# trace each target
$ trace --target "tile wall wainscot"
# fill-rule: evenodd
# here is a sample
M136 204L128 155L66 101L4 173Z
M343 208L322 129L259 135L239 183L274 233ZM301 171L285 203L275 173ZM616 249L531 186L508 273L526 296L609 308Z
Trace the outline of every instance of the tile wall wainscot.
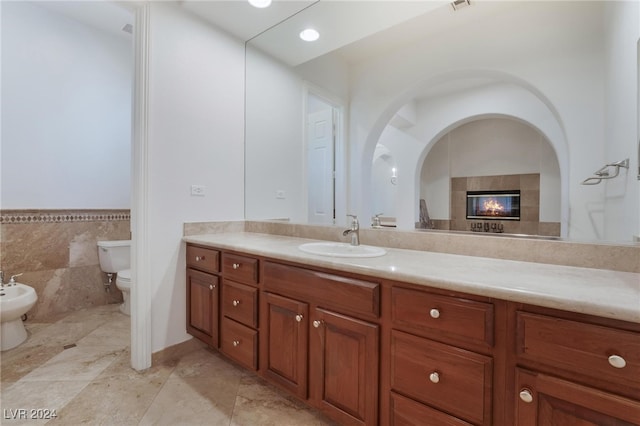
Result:
M502 235L493 235L431 231L404 231L381 229L360 229L360 244L491 258L620 271L640 273L640 244L632 245L623 245L521 238ZM225 232L251 232L332 241L346 241L342 234L342 227L296 224L279 221L237 221L235 222L209 222L185 223L183 231L185 236Z
M106 275L99 268L97 241L130 239L130 210L0 210L0 268L5 274L5 280L8 281L11 275L23 273L18 281L34 287L38 296L38 304L28 313L29 318L44 322L54 320L61 314L88 307L122 302L122 294L113 283L109 292L105 292Z

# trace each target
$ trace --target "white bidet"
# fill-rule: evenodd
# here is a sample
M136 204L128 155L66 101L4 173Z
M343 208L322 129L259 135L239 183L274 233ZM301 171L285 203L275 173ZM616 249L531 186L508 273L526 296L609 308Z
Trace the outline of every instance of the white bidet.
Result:
M6 285L0 288L0 335L1 337L0 350L4 351L15 347L24 342L27 338L27 333L22 320L22 316L28 312L35 304L37 300L37 294L33 288L24 284L18 283L11 285Z

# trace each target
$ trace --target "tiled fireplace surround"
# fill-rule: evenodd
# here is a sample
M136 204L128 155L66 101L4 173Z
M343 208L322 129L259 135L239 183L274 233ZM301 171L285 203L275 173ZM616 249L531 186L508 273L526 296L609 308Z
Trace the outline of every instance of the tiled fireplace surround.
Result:
M87 307L122 302L122 295L113 283L109 293L104 290L105 274L99 270L97 240L130 239L130 215L128 210L44 210L40 211L2 210L0 214L0 267L5 273L6 280L12 274L24 273L19 280L36 288L39 299L36 305L29 313L29 318L41 321L55 320L60 314ZM361 243L391 247L466 255L615 270L629 272L640 272L640 245L614 245L491 236L430 231L403 231L380 229L361 229ZM318 226L266 221L184 223L184 235L224 232L254 232L314 239L339 241L344 240L341 227Z
M468 177L451 178L451 221L443 220L433 221L438 229L447 229L459 231L472 231L471 223L489 223L494 226L499 224L505 233L550 236L560 236L560 222L540 222L540 174L517 174L513 175ZM509 191L512 190L519 190L521 194L521 220L472 220L466 219L466 197L467 191Z

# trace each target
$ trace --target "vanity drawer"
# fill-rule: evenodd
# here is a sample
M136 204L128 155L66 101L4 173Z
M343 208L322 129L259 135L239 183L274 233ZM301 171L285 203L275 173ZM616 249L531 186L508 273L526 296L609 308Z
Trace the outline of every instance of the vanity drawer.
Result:
M222 314L239 322L250 327L257 328L258 323L257 319L258 307L258 290L257 288L229 281L224 278L222 290Z
M257 370L257 356L258 332L255 330L238 323L228 318L223 317L221 327L221 347L222 352L242 365L253 370Z
M491 425L492 377L493 363L491 358L479 354L398 331L393 330L391 344L391 385L393 390L419 401L452 414L474 424Z
M212 249L188 244L186 248L186 266L203 271L213 273L219 273L219 251Z
M258 281L258 259L250 257L227 253L222 253L222 272L225 277L232 280L246 284L257 285Z
M411 426L424 424L427 418L429 426L472 426L472 424L442 412L435 410L432 408L391 392L391 426Z
M301 268L265 261L263 278L264 290L305 301L314 299L319 307L328 308L341 313L354 314L362 317L374 319L380 317L380 284L375 282L361 280L308 269Z
M433 294L428 292L398 287L393 287L392 292L392 315L394 326L408 330L417 334L426 335L438 334L439 335L466 341L470 340L485 346L493 346L493 304L448 296Z
M638 390L638 379L640 375L640 333L636 333L603 326L568 320L562 318L517 311L517 353L520 360L542 363L554 368L574 372L601 380L630 386ZM640 398L640 389L635 397Z

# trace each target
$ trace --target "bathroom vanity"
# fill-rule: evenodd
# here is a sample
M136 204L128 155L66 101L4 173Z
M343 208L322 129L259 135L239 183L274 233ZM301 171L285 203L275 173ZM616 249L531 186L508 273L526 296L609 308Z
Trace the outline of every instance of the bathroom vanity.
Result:
M378 258L337 258L306 254L297 249L306 239L251 233L228 233L185 237L187 277L187 331L243 366L284 389L343 425L500 425L575 424L579 421L601 424L640 425L640 285L638 274L395 249Z

